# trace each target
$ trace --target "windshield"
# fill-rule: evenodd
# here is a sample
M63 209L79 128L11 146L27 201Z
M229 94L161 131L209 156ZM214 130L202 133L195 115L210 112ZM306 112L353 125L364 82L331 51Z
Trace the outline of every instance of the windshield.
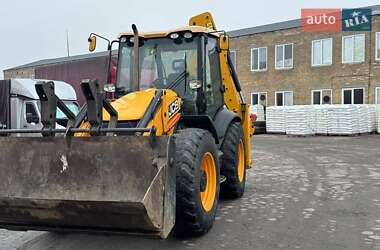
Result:
M70 101L64 101L64 104L76 115L77 115L79 111L79 107L78 107L77 103ZM67 119L66 115L58 108L57 109L56 118L59 119Z
M63 101L66 106L76 115L79 113L79 108L78 104L74 101ZM57 107L56 115L56 119L67 119L66 115ZM37 103L37 105L40 112L41 112L41 104L39 100Z
M199 37L193 37L189 39L181 37L174 40L169 38L149 39L143 39L140 43L139 57L140 69L140 89L155 88L174 88L179 95L183 94L187 85L182 83L185 81L188 82L197 78L197 53ZM118 91L122 93L127 93L132 91L132 86L133 44L128 36L125 42L120 45L117 85Z

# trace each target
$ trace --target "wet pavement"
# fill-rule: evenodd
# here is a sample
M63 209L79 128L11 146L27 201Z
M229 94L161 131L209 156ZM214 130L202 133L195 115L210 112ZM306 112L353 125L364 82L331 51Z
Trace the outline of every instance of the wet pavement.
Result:
M180 239L170 238L166 240L149 239L138 237L109 235L63 234L36 232L13 232L4 230L0 230L0 249L150 249L338 249L380 249L380 135L348 137L290 137L274 135L254 136L253 143L254 169L248 171L246 194L240 200L228 201L221 201L213 229L203 237L191 239Z

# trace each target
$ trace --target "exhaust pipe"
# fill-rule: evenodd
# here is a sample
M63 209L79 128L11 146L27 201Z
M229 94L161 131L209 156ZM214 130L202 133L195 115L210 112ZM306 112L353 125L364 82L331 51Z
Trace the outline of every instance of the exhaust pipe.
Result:
M134 35L134 45L133 50L134 54L133 67L133 91L139 91L140 89L140 74L139 55L139 37L137 27L135 24L132 24L132 28Z

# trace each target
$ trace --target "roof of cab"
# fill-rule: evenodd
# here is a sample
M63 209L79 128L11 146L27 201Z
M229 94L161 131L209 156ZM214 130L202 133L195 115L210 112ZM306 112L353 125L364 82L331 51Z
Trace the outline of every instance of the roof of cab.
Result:
M206 33L214 36L218 38L219 34L217 31L201 26L186 26L188 27L183 27L170 30L163 31L149 32L143 32L139 33L139 36L146 38L160 38L165 37L172 33L177 32L190 31L194 33ZM123 36L133 36L133 32L122 32L124 33L120 33L118 37L120 38Z
M40 81L48 81L50 80L30 79L11 79L11 94L20 95L29 98L37 100L39 99L39 97L35 89L35 85ZM74 89L71 85L67 83L62 81L58 81L54 80L55 90L56 96L63 100L67 100L76 101L77 99L76 93Z

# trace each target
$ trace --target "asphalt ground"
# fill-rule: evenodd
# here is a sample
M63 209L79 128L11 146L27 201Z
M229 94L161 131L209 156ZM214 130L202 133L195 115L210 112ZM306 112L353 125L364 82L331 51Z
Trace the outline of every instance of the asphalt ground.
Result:
M247 171L247 183L245 195L239 200L221 201L214 226L208 234L202 237L190 239L178 239L171 237L166 240L148 239L139 237L92 234L62 234L39 232L16 232L0 230L0 249L82 249L236 249L345 249L380 249L380 135L348 137L291 137L276 135L260 135L253 138L253 149L254 169Z

